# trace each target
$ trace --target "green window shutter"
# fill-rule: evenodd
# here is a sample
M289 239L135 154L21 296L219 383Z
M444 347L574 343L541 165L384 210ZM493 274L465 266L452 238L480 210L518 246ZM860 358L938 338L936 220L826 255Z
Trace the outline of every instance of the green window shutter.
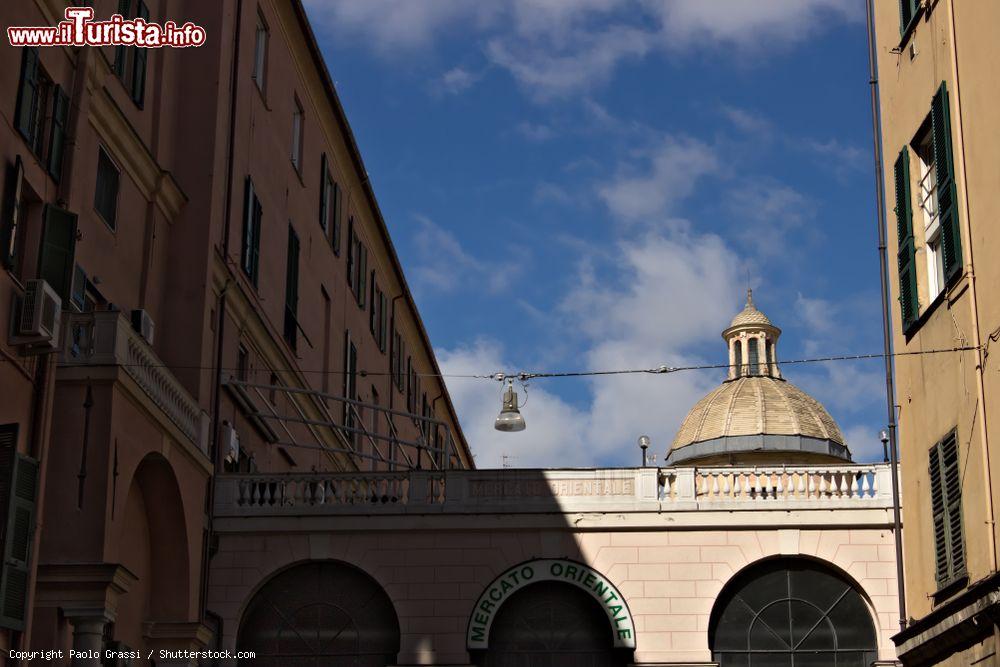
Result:
M319 221L321 229L326 233L328 224L328 210L330 191L330 181L328 171L327 158L324 152L321 157L320 192L319 215Z
M119 78L123 77L126 69L127 46L122 45L115 46L115 54L113 66L113 70ZM131 0L119 0L117 13L125 19L132 18L130 14Z
M898 249L897 255L900 286L899 296L901 316L904 332L917 319L918 311L915 247L912 226L912 211L909 169L909 150L904 146L895 163L894 168Z
M294 350L297 343L297 313L300 245L298 237L293 227L289 224L288 235L287 264L286 271L286 283L284 333L285 339Z
M916 17L920 6L919 4L920 0L899 0L900 12L900 31L901 35L905 35L911 24Z
M13 164L8 167L2 210L0 224L0 260L4 267L11 269L15 275L20 275L19 252L23 231L20 227L21 204L23 181L23 166L20 156L17 156Z
M57 85L54 90L53 103L52 123L50 133L50 142L47 168L49 173L56 182L60 180L65 142L69 107L69 99L61 87Z
M35 510L38 488L38 463L34 459L15 453L12 474L3 550L4 559L2 576L0 580L0 626L16 630L23 630L26 617L30 557L35 525Z
M262 209L259 201L256 196L252 181L248 175L245 185L245 202L243 240L241 252L241 264L244 272L256 288L258 284L259 266L259 247L261 235L261 229Z
M149 49L137 46L132 48L134 49L134 64L132 72L131 85L130 84L132 100L141 108L143 104L147 69L147 60ZM137 16L148 22L150 16L148 8L142 0L138 0L137 11Z
M957 192L954 176L954 168L950 121L949 99L946 84L942 83L932 102L931 116L933 145L936 176L936 182L945 281L948 282L961 273L963 261L958 216Z
M334 180L333 185L333 199L332 203L333 209L333 230L332 228L333 250L336 255L340 255L341 245L341 192L338 184Z
M936 446L930 450L930 461L929 466L932 518L934 537L935 559L935 576L939 588L948 580L949 564L948 526L945 511L946 506L944 494L944 486L941 473L940 448Z
M15 124L17 129L30 145L34 146L34 132L38 129L32 127L33 120L38 102L38 78L39 58L38 49L34 47L27 47L23 51L20 84L18 93L15 116Z
M358 249L358 290L357 294L359 307L365 308L367 291L367 273L368 275L367 249L359 240Z
M946 500L945 513L947 524L950 569L949 578L953 579L965 573L964 538L962 524L961 499L961 475L956 434L953 432L941 445L942 479Z
M47 203L45 208L43 234L41 246L38 275L47 282L61 296L63 307L68 307L69 303L74 267L75 245L77 233L77 215Z
M348 284L353 292L355 289L355 270L354 266L355 262L355 254L356 244L354 230L354 222L352 216L348 223L348 233L346 267Z

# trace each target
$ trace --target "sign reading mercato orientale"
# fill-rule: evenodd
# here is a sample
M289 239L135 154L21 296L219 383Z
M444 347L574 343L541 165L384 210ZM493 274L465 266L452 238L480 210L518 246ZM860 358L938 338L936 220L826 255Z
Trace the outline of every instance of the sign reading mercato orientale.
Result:
M602 574L586 565L569 559L537 559L514 566L493 580L478 600L473 610L467 633L467 648L471 650L488 648L490 629L499 609L512 594L533 583L548 581L556 581L568 583L588 592L603 608L609 619L615 647L635 649L635 632L633 620L625 599L615 586Z

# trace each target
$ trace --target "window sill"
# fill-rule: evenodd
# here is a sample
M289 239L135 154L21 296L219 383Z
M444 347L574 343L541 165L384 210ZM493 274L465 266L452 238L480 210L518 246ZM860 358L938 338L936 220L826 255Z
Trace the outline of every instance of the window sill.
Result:
M939 587L935 592L931 594L934 606L938 606L946 602L966 587L969 580L967 573L962 573Z

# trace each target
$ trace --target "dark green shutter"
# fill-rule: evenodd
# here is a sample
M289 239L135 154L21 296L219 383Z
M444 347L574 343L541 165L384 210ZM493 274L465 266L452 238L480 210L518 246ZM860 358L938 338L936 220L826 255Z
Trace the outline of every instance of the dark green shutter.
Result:
M900 32L903 36L907 31L918 12L919 8L919 0L899 0L900 12Z
M38 489L38 462L19 453L14 455L3 549L3 572L0 578L0 626L20 631L24 629L26 619L30 557L35 527L35 511Z
M367 260L368 254L367 249L359 239L358 250L358 300L358 305L363 309L366 304L368 273L368 264Z
M932 102L931 118L932 122L932 136L936 176L936 183L945 281L948 282L961 273L963 260L958 215L957 190L955 183L950 121L949 97L945 83L942 83Z
M74 265L75 246L77 231L77 215L47 203L44 214L44 224L40 255L38 276L47 282L61 296L63 307L68 307L71 290Z
M23 184L23 165L19 154L7 170L6 180L0 224L0 262L6 267L12 270L18 276L20 272L18 250L21 241L15 235L23 235L23 231L19 229L21 213L20 209L21 195Z
M334 180L333 187L333 199L332 203L333 209L333 228L332 232L333 244L333 250L336 255L340 255L341 243L341 192L338 184Z
M54 91L52 120L47 170L56 182L60 180L66 134L69 106L69 98L63 91L62 87L57 85Z
M961 475L956 434L954 432L931 449L929 468L935 552L935 569L936 581L939 588L947 585L966 572L961 509Z
M288 236L286 279L285 312L284 333L286 339L293 349L296 347L298 326L297 319L298 288L300 246L298 237L291 225L289 225Z
M123 45L119 45L115 47L115 56L113 65L113 69L116 75L120 78L124 76L126 68L127 47ZM133 18L130 15L131 0L119 0L117 13L125 19Z
M134 46L134 64L132 72L131 89L131 95L134 102L141 107L143 103L146 77L148 49L143 47ZM137 16L148 22L149 18L149 12L147 7L142 0L138 0L137 11Z
M321 157L320 193L319 216L320 227L326 234L328 223L328 200L330 192L327 158L324 152Z
M15 116L17 129L33 148L34 144L34 132L38 129L31 126L35 115L35 109L38 99L38 74L39 60L38 49L33 47L27 47L23 51L20 84L18 93Z
M245 273L255 287L258 283L259 265L259 248L261 233L261 227L262 209L255 193L252 181L248 175L245 184L245 202L243 240L241 252L241 265Z
M897 255L900 287L899 297L902 323L904 331L917 319L918 313L915 248L912 226L912 211L909 169L909 150L904 146L897 159L894 169L898 249Z
M356 256L355 252L356 246L354 230L354 224L353 217L349 218L348 229L347 256L346 260L347 280L352 292L355 290L355 266Z

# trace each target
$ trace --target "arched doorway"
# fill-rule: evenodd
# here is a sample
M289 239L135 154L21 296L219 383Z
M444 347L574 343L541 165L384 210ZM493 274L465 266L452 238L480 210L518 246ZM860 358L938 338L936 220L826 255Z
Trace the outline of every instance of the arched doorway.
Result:
M239 628L237 646L243 651L254 651L257 657L250 661L254 666L325 667L329 665L348 667L384 667L395 662L400 640L398 619L390 599L378 583L357 568L333 561L317 561L297 565L278 574L261 587L249 603Z
M726 586L716 603L710 623L710 644L714 660L722 667L869 667L877 657L877 641L871 614L862 596L853 584L838 572L817 562L805 559L783 558L764 562L745 570Z
M592 596L574 585L557 581L542 581L527 586L511 595L498 610L489 632L489 648L479 652L477 663L480 667L623 667L629 663L633 651L614 647L612 630L606 613Z

